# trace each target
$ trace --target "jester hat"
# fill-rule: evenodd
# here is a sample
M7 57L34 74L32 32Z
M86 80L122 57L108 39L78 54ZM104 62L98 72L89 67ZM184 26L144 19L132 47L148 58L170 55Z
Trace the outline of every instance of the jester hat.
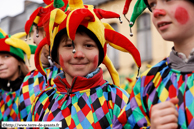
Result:
M0 45L1 45L0 49L0 53L8 53L12 55L17 58L17 59L22 61L25 62L25 53L27 56L28 61L30 58L31 53L35 53L36 46L32 45L30 47L27 43L20 39L22 37L26 35L26 33L25 32L21 32L13 35L11 36L7 35L0 27Z
M145 5L144 0L137 0L137 3L136 1L131 17L129 21L128 18L124 15L126 15L129 9L129 7L131 3L132 0L126 0L125 3L123 10L123 14L129 23L130 30L131 34L129 35L133 36L132 32L131 27L133 27L134 24L136 19L137 19L138 16L142 14L142 13L146 8L146 3Z
M41 27L43 26L43 22L42 22L46 15L54 9L56 8L60 8L61 10L65 11L66 8L68 4L68 0L43 0L44 2L47 6L45 7L38 7L31 15L29 19L29 21L28 19L25 25L25 31L27 34L28 35L31 31L32 28L31 28L34 23L37 27Z
M53 10L50 14L55 14L50 17L49 26L49 32L53 38L50 39L52 48L52 52L51 53L52 59L56 59L57 51L57 47L59 44L59 36L57 35L62 35L61 32L65 29L66 29L68 37L73 41L75 38L75 36L77 29L80 25L83 26L92 32L97 38L99 42L102 49L103 50L99 53L103 53L102 62L107 68L112 78L114 84L119 85L119 78L118 74L109 58L108 57L106 53L106 49L107 43L111 45L113 47L124 52L128 52L132 54L138 67L141 67L141 61L139 52L131 42L126 37L115 31L114 30L109 24L100 22L100 19L105 18L117 18L121 17L117 14L113 12L100 9L94 9L92 5L83 5L83 4L82 0L69 0L69 8L65 13L58 9ZM55 25L58 24L58 26L55 26L53 31L53 26ZM54 21L52 20L55 19Z

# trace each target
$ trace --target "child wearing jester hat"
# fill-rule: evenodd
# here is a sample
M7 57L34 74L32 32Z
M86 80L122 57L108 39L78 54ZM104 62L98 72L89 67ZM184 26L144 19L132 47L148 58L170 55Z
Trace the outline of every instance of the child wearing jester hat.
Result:
M35 52L36 46L32 46L30 47L27 43L20 39L22 37L26 35L26 33L24 32L18 33L11 36L7 35L1 28L0 30L0 46L1 44L0 51L0 121L15 121L19 120L18 113L18 112L19 90L24 78L29 71L29 70L25 63L25 59L26 55L28 60L30 59L30 55Z
M41 51L40 56L40 61L38 65L41 64L41 68L42 67L44 72L40 72L36 69L28 73L24 80L20 93L20 102L19 106L20 114L20 118L21 122L26 120L31 108L31 106L35 98L40 92L48 87L53 86L54 83L53 80L56 75L61 72L61 69L55 64L57 63L53 63L50 57L49 46L50 48L50 43L47 39L46 35L48 27L44 27L48 25L42 20L46 19L46 15L50 13L53 9L58 8L60 8L64 12L68 4L67 0L59 1L61 0L44 0L45 4L48 6L44 7L40 7L35 10L31 15L29 19L26 23L25 26L25 30L26 32L29 36L30 38L31 29L33 29L33 42L38 46L40 46L38 48L42 47L44 48L39 51ZM40 55L35 54L35 58ZM35 66L37 66L36 60L35 62Z
M82 0L69 0L69 8L66 13L58 9L53 10L51 14L55 13L55 17L50 16L49 25L59 24L54 27L54 31L50 30L51 34L54 38L51 55L54 60L59 63L64 72L57 75L54 80L56 87L50 87L37 96L32 106L31 112L28 116L27 120L38 121L62 121L62 128L82 128L86 129L91 128L112 128L117 123L115 123L123 107L128 103L129 97L128 93L124 90L115 85L118 84L117 72L115 70L106 53L106 47L108 43L115 48L125 52L131 53L139 67L141 66L140 57L138 50L134 46L128 39L119 33L113 30L109 24L100 22L100 19L105 18L119 18L119 15L113 12L98 9L94 9L92 5L83 5ZM109 71L113 80L114 84L112 84L103 79L103 70L98 66L102 63L105 64ZM49 27L53 29L53 26Z
M126 127L133 128L148 128L155 129L159 128L164 129L190 129L194 128L194 112L194 99L193 95L194 91L194 82L193 84L194 76L194 25L194 5L193 1L189 0L167 0L169 1L161 0L138 0L134 7L143 9L138 11L140 15L147 6L152 13L152 21L154 25L164 40L172 41L174 45L171 52L169 56L158 63L152 67L151 67L149 71L142 74L141 78L139 78L134 87L130 97L130 104L119 118L120 122ZM131 20L134 22L137 17L136 12L133 12ZM129 123L133 120L133 124ZM122 122L124 118L126 121ZM126 1L126 4L130 1Z

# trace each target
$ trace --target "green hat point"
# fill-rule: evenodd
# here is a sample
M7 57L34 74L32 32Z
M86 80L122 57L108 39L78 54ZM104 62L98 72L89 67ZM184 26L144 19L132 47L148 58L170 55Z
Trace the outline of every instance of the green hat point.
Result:
M53 6L56 8L60 8L64 6L64 2L61 0L54 0L54 2Z
M33 29L33 24L30 28L29 34L30 33L31 33Z
M37 46L35 45L30 45L29 43L30 51L31 49L31 54L35 54L35 53Z
M131 27L134 25L135 21L139 15L143 14L142 13L146 8L147 7L145 3L144 4L144 0L137 0L137 1L134 7L132 15L130 21L131 23L128 25Z

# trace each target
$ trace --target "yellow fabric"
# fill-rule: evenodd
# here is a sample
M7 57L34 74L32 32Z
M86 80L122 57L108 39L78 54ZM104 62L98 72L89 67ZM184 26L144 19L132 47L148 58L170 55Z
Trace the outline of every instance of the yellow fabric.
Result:
M58 32L59 27L55 27L52 35L53 35L53 37L55 37ZM52 39L50 44L50 48L52 51L54 40L54 38L53 38Z
M50 42L53 41L53 37L52 34L54 23L60 24L66 17L66 14L60 9L57 8L53 10L53 12L52 10L50 15L49 30L50 38ZM52 46L51 47L52 49Z
M34 18L34 23L38 24L40 17L38 16L36 16L35 20Z
M114 30L111 25L107 23L103 23L103 24L106 29Z
M103 63L107 68L110 74L114 84L118 86L120 85L119 75L111 61L107 55L106 55L103 61Z
M20 37L21 35L22 34L18 34L16 35L12 36L14 37L10 36L12 37L6 39L5 42L6 43L9 45L13 46L13 47L22 49L26 54L29 61L31 53L31 52L30 48L28 44L22 40L16 37Z
M69 9L70 11L80 8L84 8L82 0L69 0Z
M13 38L18 38L19 39L25 36L26 36L26 32L20 32L18 33L17 33L11 36Z
M4 36L8 35L0 28L0 31L3 35Z

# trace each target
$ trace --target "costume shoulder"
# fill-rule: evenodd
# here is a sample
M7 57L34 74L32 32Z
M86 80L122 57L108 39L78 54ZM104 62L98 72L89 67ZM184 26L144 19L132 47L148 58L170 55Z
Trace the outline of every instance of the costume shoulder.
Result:
M165 59L161 61L147 70L141 74L141 78L144 76L149 76L156 75L158 71L159 73L161 71L166 67L168 67L167 58L165 58Z

